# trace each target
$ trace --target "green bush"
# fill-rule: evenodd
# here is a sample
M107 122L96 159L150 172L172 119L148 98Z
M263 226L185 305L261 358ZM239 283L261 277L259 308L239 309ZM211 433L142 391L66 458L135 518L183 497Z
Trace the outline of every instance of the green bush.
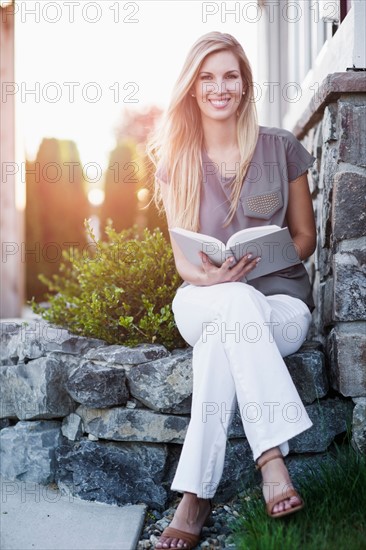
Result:
M34 298L29 302L34 312L40 314L42 318L52 323L66 328L73 333L85 336L100 338L111 344L121 344L133 347L139 343L160 343L170 349L187 346L176 327L171 305L176 290L182 281L175 267L172 249L158 227L153 230L144 229L142 237L138 235L137 225L118 233L112 228L112 223L109 219L105 229L107 241L97 241L89 222L85 220L85 227L90 240L89 245L82 250L72 249L63 251L63 261L60 266L59 273L49 278L42 274L38 277L48 288L47 297L49 308L35 302Z

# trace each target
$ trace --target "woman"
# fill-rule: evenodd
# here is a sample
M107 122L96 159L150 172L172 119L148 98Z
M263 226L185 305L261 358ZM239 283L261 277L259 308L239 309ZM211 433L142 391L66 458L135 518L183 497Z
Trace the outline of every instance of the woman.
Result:
M247 282L246 275L255 268L259 260L245 256L234 265L229 257L219 268L201 251L202 266L198 267L189 262L172 237L171 241L176 267L184 282L177 290L172 306L177 326L183 337L192 347L193 388L191 419L171 489L184 493L170 526L162 534L154 548L194 548L198 543L201 529L211 510L210 500L214 495L223 471L227 431L237 401L247 439L263 478L263 492L269 516L277 518L302 509L304 503L293 487L283 459L289 452L288 440L312 426L282 357L295 352L305 340L314 306L308 276L303 263ZM289 131L258 126L250 64L241 46L232 35L211 31L197 40L189 52L173 91L171 102L154 137L149 142L147 152L157 168L154 198L157 205L163 204L169 227L177 226L217 237L224 242L236 231L249 227L276 224L289 229L301 261L310 256L316 247L316 231L306 172L315 159Z

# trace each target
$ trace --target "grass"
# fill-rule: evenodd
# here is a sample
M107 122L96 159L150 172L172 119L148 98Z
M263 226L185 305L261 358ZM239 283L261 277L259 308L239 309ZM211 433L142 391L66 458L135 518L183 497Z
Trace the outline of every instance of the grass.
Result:
M272 519L266 515L261 489L252 491L243 499L242 514L232 526L233 532L232 538L237 550L357 550L366 549L366 457L355 452L351 446L336 448L334 460L317 465L316 468L310 468L306 477L296 481L296 486L305 502L304 510L284 518Z

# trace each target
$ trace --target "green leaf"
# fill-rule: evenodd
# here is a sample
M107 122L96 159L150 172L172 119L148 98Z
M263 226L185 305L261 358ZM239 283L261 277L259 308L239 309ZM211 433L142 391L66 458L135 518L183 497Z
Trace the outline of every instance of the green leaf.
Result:
M88 252L83 254L76 250L63 252L64 261L60 265L59 272L49 278L42 274L38 277L48 290L49 308L45 308L36 303L34 299L29 302L33 311L42 315L45 320L64 327L77 334L104 339L106 342L132 346L147 342L158 342L170 349L187 346L176 326L171 308L171 304L181 280L176 270L171 246L158 227L151 231L146 227L139 238L137 225L117 233L109 220L105 229L108 241L97 241L88 220L84 221L92 247L88 247Z

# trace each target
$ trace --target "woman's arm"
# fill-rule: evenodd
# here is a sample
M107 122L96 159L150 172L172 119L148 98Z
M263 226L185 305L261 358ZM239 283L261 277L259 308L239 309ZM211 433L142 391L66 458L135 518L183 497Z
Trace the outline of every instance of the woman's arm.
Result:
M219 283L231 281L238 281L258 264L256 260L251 261L245 256L230 270L231 262L229 257L220 268L214 265L205 253L200 252L202 263L201 268L188 261L178 245L172 236L170 236L171 244L174 256L175 264L177 270L182 279L194 285L201 286L206 286ZM169 228L173 227L166 207L167 203L168 184L156 178L160 185L162 198Z
M309 257L314 251L316 247L316 228L314 215L312 201L307 178L307 173L301 174L301 176L289 183L289 199L286 217L290 233L296 246L300 259L303 260Z

